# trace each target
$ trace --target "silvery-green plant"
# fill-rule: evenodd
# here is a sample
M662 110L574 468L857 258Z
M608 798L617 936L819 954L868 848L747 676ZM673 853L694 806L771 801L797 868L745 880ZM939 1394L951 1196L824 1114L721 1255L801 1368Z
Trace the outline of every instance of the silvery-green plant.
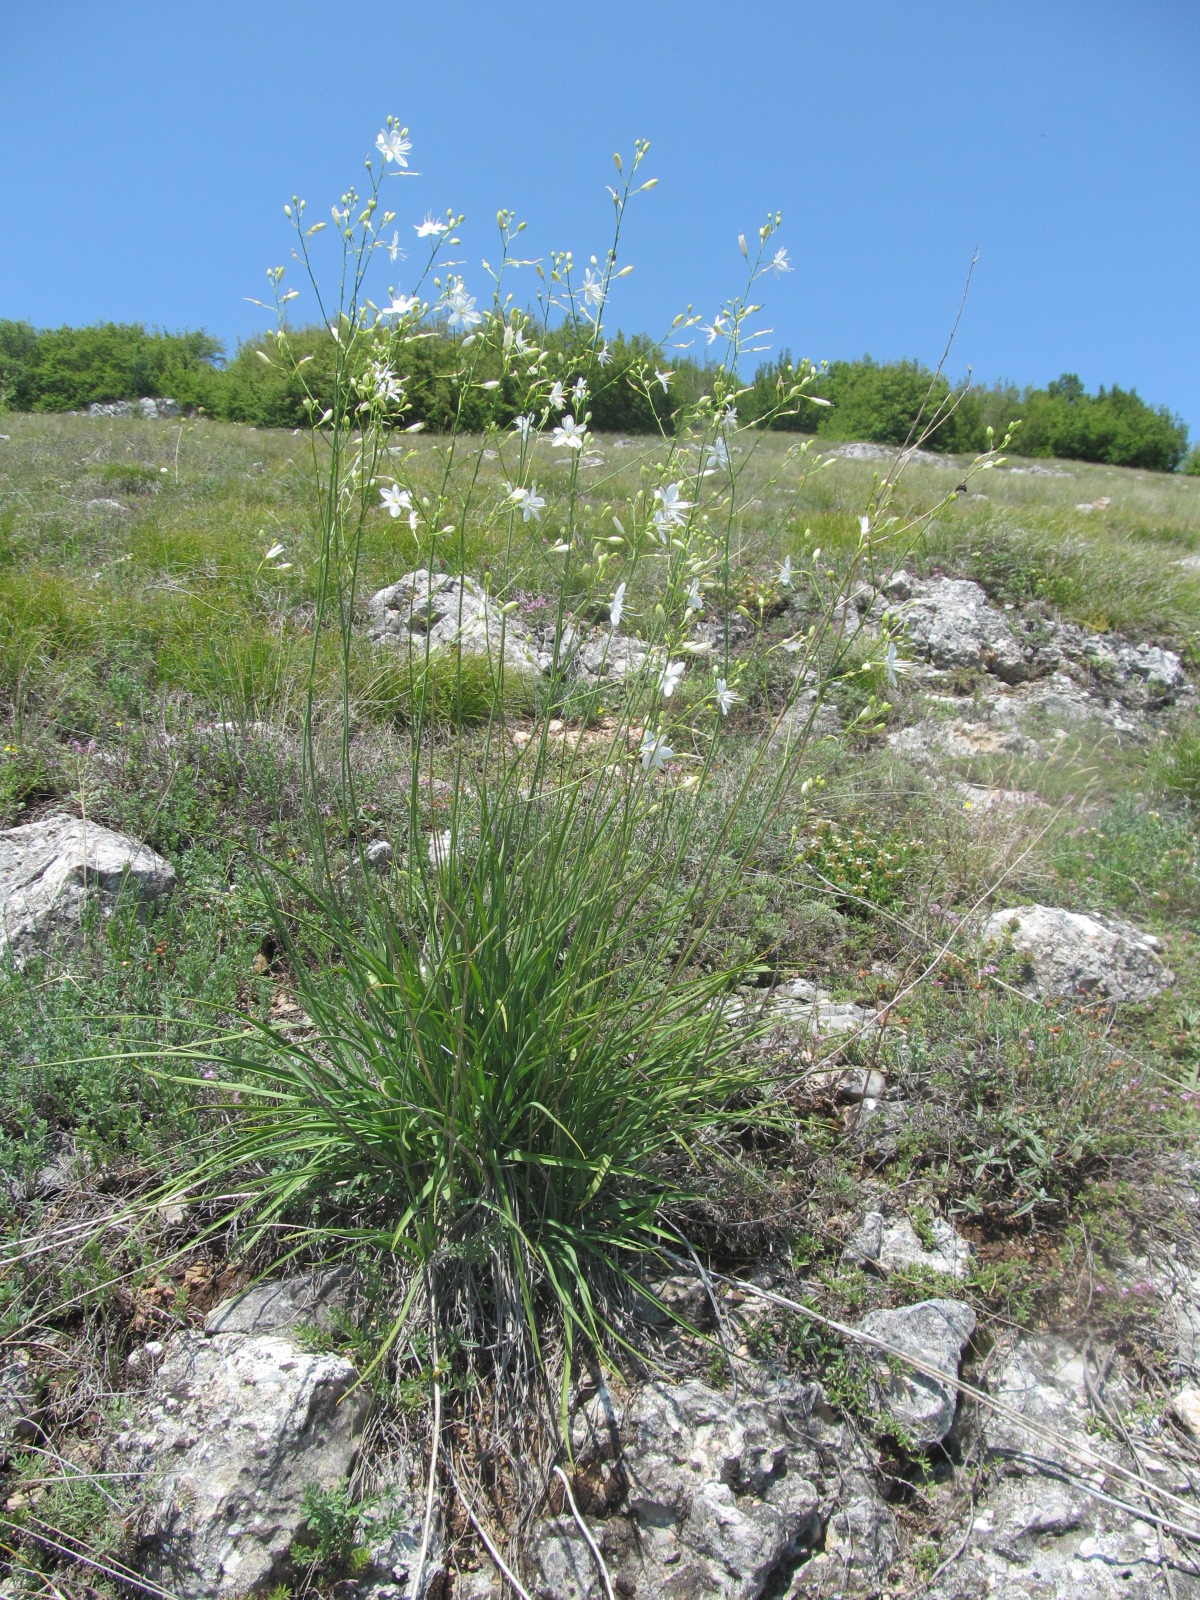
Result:
M332 385L308 394L319 544L303 749L305 794L313 821L315 879L285 874L305 910L279 919L308 1028L262 1027L222 1061L229 1130L182 1182L189 1192L225 1193L254 1241L268 1234L297 1251L365 1250L387 1265L397 1286L390 1331L379 1352L433 1350L426 1367L440 1383L457 1359L508 1406L527 1404L555 1373L564 1406L579 1340L594 1354L632 1337L628 1309L660 1252L689 1251L682 1210L700 1175L721 1167L732 1126L782 1115L747 1061L751 1028L730 997L755 966L753 947L728 970L704 971L698 956L786 797L809 786L803 755L823 697L840 674L867 669L892 682L903 665L899 636L885 628L867 635L847 592L893 567L924 526L892 511L896 472L878 482L849 565L835 579L816 549L788 556L769 587L776 598L803 591L811 623L787 639L771 637L742 585L743 478L760 433L738 425L739 362L762 347L760 285L791 267L774 213L741 249L744 285L707 323L690 309L676 317L668 339L706 339L704 392L675 400L676 371L649 358L620 377L673 407L631 493L596 516L594 487L610 446L593 435L590 404L611 378L610 303L622 277L626 210L647 189L645 143L616 167L611 244L580 270L568 251L534 263L517 255L524 224L501 210L494 258L474 281L459 256L465 219L452 211L412 224L423 257L407 284L376 286L402 259L389 179L408 177L409 132L390 118L367 165L365 193L347 190L325 223L296 198L286 210L333 350ZM356 839L355 681L363 644L359 577L364 536L382 523L394 535L397 571L480 575L487 595L486 716L447 735L433 720L438 687L480 672L481 660L414 632L404 852L385 879L367 872ZM413 440L413 375L422 345L435 339L452 350L452 424L432 449ZM505 646L517 624L513 577L537 564L549 601L541 671L515 666ZM791 686L757 736L733 730L756 656L779 649ZM333 779L320 755L330 729L315 690L318 660L331 639L342 663ZM306 366L291 355L284 270L271 272L280 319L271 357L306 382ZM783 464L795 497L823 463L803 444ZM779 390L778 411L794 408L818 373L805 362ZM336 299L327 300L316 257L332 224ZM513 726L508 689L524 673L534 714ZM480 395L504 398L482 436L466 426ZM424 802L442 773L447 816L429 823ZM322 818L333 807L350 851L334 851ZM553 353L563 323L572 335L568 370ZM518 273L532 282L526 310L517 301ZM583 673L583 649L612 674Z

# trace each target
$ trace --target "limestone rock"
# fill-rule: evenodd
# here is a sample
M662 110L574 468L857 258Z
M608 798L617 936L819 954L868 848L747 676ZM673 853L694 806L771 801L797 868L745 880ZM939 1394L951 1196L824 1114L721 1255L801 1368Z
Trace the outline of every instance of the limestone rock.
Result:
M172 866L148 846L126 835L75 817L56 816L0 832L0 954L8 949L19 963L39 944L56 935L67 936L78 930L81 912L88 892L98 892L106 913L122 898L152 902L170 893L176 880Z
M128 401L119 401L115 402L94 402L89 405L88 414L91 418L110 417L128 417L133 415L133 403Z
M845 1448L816 1385L792 1386L773 1396L729 1397L694 1380L680 1384L652 1383L637 1392L623 1416L605 1391L577 1417L572 1435L578 1478L590 1487L590 1503L580 1503L619 1593L653 1596L705 1596L717 1600L759 1600L762 1595L809 1592L787 1587L808 1570L807 1557L822 1549L825 1498L820 1446ZM597 1566L570 1514L543 1522L535 1531L531 1556L539 1579L532 1589L547 1600L602 1600L604 1588ZM854 1484L859 1497L872 1502L870 1516L891 1528L891 1515L866 1478ZM890 1562L895 1532L874 1542ZM841 1506L836 1507L865 1522L867 1510Z
M883 1354L864 1346L860 1359L871 1369L878 1402L885 1413L917 1448L941 1442L953 1424L957 1407L956 1381L962 1354L975 1329L976 1317L971 1307L953 1300L934 1299L891 1310L872 1312L860 1324L861 1330L945 1373L944 1379L933 1378L894 1359L890 1364Z
M970 1271L971 1247L948 1222L939 1217L929 1225L935 1242L933 1249L926 1249L908 1217L888 1218L877 1212L869 1212L847 1243L842 1256L842 1263L877 1266L885 1274L909 1268L919 1268L965 1280Z
M363 1391L348 1394L357 1372L344 1356L307 1351L286 1327L270 1326L292 1294L277 1296L273 1307L253 1291L211 1314L210 1327L231 1329L202 1335L188 1330L169 1339L148 1393L137 1402L132 1420L111 1445L111 1469L142 1476L148 1498L136 1525L138 1569L182 1600L233 1600L284 1571L293 1542L305 1523L304 1493L311 1484L331 1489L343 1482L352 1464L368 1403Z
M937 578L915 585L911 597L895 609L918 656L941 670L963 668L989 672L1013 684L1035 675L1032 664L1002 614L989 604L984 589L968 579Z
M539 670L535 652L518 626L487 598L474 580L421 570L407 574L397 582L376 592L368 602L369 638L376 644L405 644L417 659L426 652L458 646L464 654L488 656L497 666L533 674Z
M1162 961L1160 941L1120 919L1033 904L998 911L988 918L983 930L983 940L998 942L1010 937L1014 948L1024 959L1025 988L1037 997L1068 997L1080 994L1117 1001L1148 1002L1174 982L1174 976Z
M220 1303L206 1316L204 1332L209 1337L226 1334L262 1334L293 1329L298 1322L328 1329L332 1309L346 1305L354 1275L350 1268L334 1268L258 1283Z
M988 1487L976 1507L967 1558L948 1570L931 1592L935 1600L973 1600L981 1593L1007 1600L1044 1595L1069 1600L1155 1600L1167 1593L1156 1536L1150 1523L1086 1494L1087 1477L1118 1499L1130 1494L1119 1480L1104 1481L1102 1470L1107 1459L1130 1463L1122 1446L1089 1429L1091 1416L1081 1352L1063 1338L1043 1335L1021 1338L998 1359L987 1385L991 1393L1017 1416L984 1413L984 1444L990 1472ZM1105 1403L1137 1434L1140 1424L1130 1415L1137 1392L1113 1365L1105 1385ZM1149 1435L1137 1440L1140 1458L1157 1483L1173 1487L1173 1477ZM1174 1593L1193 1600L1200 1588L1177 1568ZM1061 1446L1026 1427L1023 1419L1051 1429L1066 1442Z

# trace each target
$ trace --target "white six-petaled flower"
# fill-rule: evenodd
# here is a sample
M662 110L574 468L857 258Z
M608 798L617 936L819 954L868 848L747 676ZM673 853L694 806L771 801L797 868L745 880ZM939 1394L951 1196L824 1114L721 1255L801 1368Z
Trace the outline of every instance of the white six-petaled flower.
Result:
M553 410L561 412L565 405L565 396L563 382L556 380L552 385L548 399L548 405Z
M399 236L398 231L394 230L392 238L386 245L390 260L394 263L398 257L404 258L405 253L401 249L399 245Z
M395 162L400 168L407 168L407 155L411 148L411 142L406 138L407 130L394 125L379 132L376 141L377 147L383 155L385 162Z
M523 520L526 524L531 520L540 521L545 504L545 499L537 494L536 483L528 487L506 485L509 500L521 510Z
M619 627L623 612L626 583L622 581L615 592L610 605L610 628L615 631Z
M427 214L422 222L413 226L419 238L432 237L437 238L448 229L448 224Z
M534 415L520 415L514 418L513 425L523 441L528 439L531 430L534 426L535 420Z
M560 448L565 447L582 451L586 438L586 424L577 424L573 415L568 413L563 416L561 425L556 426L551 441L552 447Z
M598 364L602 367L606 367L612 360L612 354L608 342L605 340L597 354L596 359Z
M692 509L694 503L688 502L681 497L681 485L677 481L664 487L655 488L654 494L659 503L653 514L652 519L660 540L665 543L670 529L681 526L686 522L686 514Z
M661 384L664 393L667 393L669 384L674 375L671 369L656 370L654 374L655 379Z
M475 298L467 294L464 281L460 277L447 295L447 322L450 327L462 326L466 330L482 323L482 315L474 309Z
M672 697L684 673L685 663L681 661L673 662L669 660L661 676L659 686L665 700Z
M582 405L586 398L587 394L587 387L586 380L581 376L575 381L571 391L573 398L577 408Z
M653 733L648 728L643 734L640 750L643 769L647 771L663 769L674 755L674 751L665 741L662 735Z
M589 268L585 270L582 292L585 303L598 308L603 302L603 284L600 277Z
M394 483L381 488L381 499L383 507L388 510L390 516L394 519L398 518L402 512L412 512L411 493L407 490L401 489L398 484Z
M716 681L716 700L720 715L727 716L732 707L741 697L729 688L726 680L718 677Z
M691 612L698 612L704 609L704 602L698 579L694 579L691 584L686 601L686 611Z
M705 471L709 473L727 470L729 463L729 455L728 448L724 436L718 435L712 444L707 447L705 466Z
M384 314L402 316L406 315L421 304L418 296L393 292L393 298L390 304L384 308Z
M779 575L779 583L780 587L789 588L793 587L793 579L791 557L789 554L785 559L781 567Z
M712 325L702 325L702 331L708 335L706 343L710 345L719 337L728 337L725 317L721 312L715 316Z
M791 272L793 269L788 258L788 254L786 248L780 247L769 264L767 270L774 270L777 277L784 272Z

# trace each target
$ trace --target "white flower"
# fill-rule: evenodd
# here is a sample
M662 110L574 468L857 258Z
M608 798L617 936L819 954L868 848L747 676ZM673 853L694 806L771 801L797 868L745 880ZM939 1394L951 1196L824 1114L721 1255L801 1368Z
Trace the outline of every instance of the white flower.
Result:
M426 218L419 224L413 225L419 238L432 237L437 238L448 229L448 224L427 214Z
M604 295L602 279L589 268L585 270L582 289L583 297L587 304L598 307L602 304Z
M728 715L734 703L742 698L729 688L725 679L717 678L716 683L716 699L720 714L724 716Z
M387 509L393 519L399 518L402 511L411 512L412 508L411 496L409 491L402 489L394 483L381 489L381 499L383 507Z
M735 431L737 426L737 409L731 404L727 404L719 425L723 434L727 435Z
M681 485L677 481L662 488L656 488L654 492L659 505L653 514L653 521L661 540L665 543L668 531L674 527L683 525L686 520L686 515L693 507L693 503L682 499L680 493Z
M527 440L536 420L533 415L518 415L514 420L513 425L523 441Z
M402 316L406 315L420 304L419 298L414 295L410 296L392 291L393 297L391 304L384 308L384 314Z
M894 642L889 642L885 652L884 663L888 686L894 688L900 676L911 670L911 663L900 656Z
M780 246L766 270L774 270L777 277L784 272L791 272L793 269L788 259L787 250Z
M264 557L264 561L273 561L283 554L285 548L282 543L275 543L266 553Z
M867 536L870 531L870 519L868 515L860 515L859 521L860 523L860 532L863 537Z
M396 404L402 399L402 387L400 381L392 369L386 363L375 363L371 369L375 385L375 399L385 403Z
M661 676L659 686L665 700L671 698L684 673L685 663L681 661L675 662L668 662Z
M523 520L526 524L531 520L540 521L542 511L545 505L545 499L537 494L536 484L529 487L514 487L506 484L510 501L521 509Z
M551 443L553 447L566 447L580 451L585 445L586 428L584 424L577 425L573 416L569 413L563 417L561 425L555 427Z
M482 321L482 315L475 310L475 298L467 294L463 280L459 278L447 296L448 322L449 327L461 326L466 329L479 325Z
M391 261L395 262L398 257L403 258L405 254L399 247L399 238L398 231L394 230L391 241L385 245Z
M386 162L395 162L400 168L407 168L407 154L411 149L411 143L406 137L407 130L391 125L388 129L379 131L376 141L377 147L382 153Z
M572 387L572 395L577 408L583 404L587 394L587 386L586 381L581 375Z
M728 337L724 314L719 313L715 316L712 325L702 325L702 331L708 335L707 342L710 346L718 337Z
M694 611L699 612L704 608L704 602L698 579L693 579L686 601L686 609L690 612Z
M503 339L503 347L507 350L515 349L518 354L523 355L528 351L529 346L522 330L515 328L510 324L506 324Z
M654 374L655 378L661 385L665 394L668 390L668 387L671 380L674 375L672 369L656 370Z
M606 340L597 353L596 360L601 367L605 367L612 362L612 354L608 342Z
M729 456L728 447L724 437L719 435L712 444L708 446L705 465L706 472L725 471L729 466Z
M789 554L785 559L781 567L778 580L780 587L789 588L793 587L793 580L791 558Z
M646 771L663 769L675 753L660 734L654 734L648 729L644 732L640 750L643 768Z
M623 612L624 600L626 589L626 584L623 580L619 585L610 604L610 627L615 631L619 626Z
M555 381L552 386L548 400L548 404L551 409L560 412L564 409L565 403L564 387L561 381Z

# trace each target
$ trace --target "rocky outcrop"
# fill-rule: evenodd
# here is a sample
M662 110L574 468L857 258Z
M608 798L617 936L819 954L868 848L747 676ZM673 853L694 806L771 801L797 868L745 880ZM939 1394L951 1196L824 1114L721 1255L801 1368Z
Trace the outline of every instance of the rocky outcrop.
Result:
M96 893L106 914L121 900L155 901L169 894L175 885L174 868L148 846L126 835L75 817L58 816L0 832L0 953L9 952L18 963L53 937L70 937L78 931L84 903L89 893Z
M934 1600L973 1600L981 1594L1012 1600L1045 1595L1070 1600L1156 1600L1165 1595L1194 1597L1200 1590L1185 1558L1169 1585L1164 1574L1164 1553L1151 1522L1114 1504L1138 1495L1125 1480L1105 1477L1106 1460L1133 1462L1107 1428L1098 1432L1093 1424L1106 1420L1094 1409L1085 1373L1086 1356L1066 1340L1050 1335L1020 1338L1002 1353L988 1382L988 1391L1014 1415L983 1415L984 1454L990 1481L974 1505L966 1549L931 1591ZM1164 1488L1174 1483L1168 1463L1132 1419L1133 1436L1146 1476ZM1113 1374L1104 1386L1111 1411L1128 1415L1136 1396ZM1028 1424L1051 1429L1063 1442L1052 1442ZM1102 1384L1098 1376L1092 1376L1093 1394Z
M329 1285L290 1279L285 1285L262 1285L211 1313L205 1334L185 1330L167 1341L150 1385L110 1447L111 1470L141 1478L146 1500L135 1527L138 1571L183 1600L233 1600L285 1572L293 1543L307 1519L304 1496L310 1485L332 1489L342 1484L353 1462L368 1403L363 1390L351 1392L357 1376L354 1364L340 1355L314 1352L295 1333L296 1318L315 1317L328 1301ZM156 1349L140 1367L160 1358Z
M1022 985L1033 996L1051 998L1084 995L1092 998L1143 1003L1155 999L1175 978L1163 962L1161 941L1120 919L1034 904L1000 910L989 917L982 932L985 941L1010 943L1023 962Z
M605 1390L578 1415L573 1430L576 1498L619 1594L754 1600L766 1595L819 1595L873 1588L893 1560L898 1540L892 1515L876 1490L867 1466L827 1408L818 1385L793 1385L737 1400L694 1380L683 1384L650 1383L636 1393L622 1411ZM605 1586L595 1557L570 1513L543 1522L535 1531L531 1554L538 1580L531 1588L547 1600L603 1600Z
M1040 604L998 607L991 603L984 589L972 580L943 577L917 579L901 569L877 589L862 587L846 602L845 617L851 624L861 617L872 630L885 615L905 633L917 672L925 677L964 671L1022 690L1006 702L1015 715L1037 705L1049 716L1074 722L1122 706L1135 711L1158 710L1194 696L1180 657L1170 649L1088 631L1074 623L1061 621ZM1056 680L1053 690L1037 692L1034 686L1047 677Z
M957 1381L963 1352L975 1330L977 1316L969 1306L953 1300L935 1299L894 1309L871 1312L860 1324L861 1331L945 1375L941 1377L931 1376L864 1346L858 1356L869 1376L876 1404L909 1447L920 1449L942 1442L954 1423L957 1407Z
M137 401L93 402L88 409L88 415L93 418L108 417L129 417L138 415L148 420L175 418L181 415L181 409L178 401L172 398L158 398L144 397Z
M886 1275L896 1271L919 1269L962 1279L969 1275L971 1263L971 1247L946 1220L936 1217L929 1226L932 1248L925 1248L909 1217L887 1218L879 1212L868 1212L847 1243L842 1255L843 1265L862 1265L874 1267Z
M535 651L520 627L486 596L473 579L423 571L412 572L372 596L367 605L369 638L378 645L403 645L418 658L429 652L458 647L464 655L488 656L496 666L527 673L540 671Z

